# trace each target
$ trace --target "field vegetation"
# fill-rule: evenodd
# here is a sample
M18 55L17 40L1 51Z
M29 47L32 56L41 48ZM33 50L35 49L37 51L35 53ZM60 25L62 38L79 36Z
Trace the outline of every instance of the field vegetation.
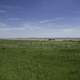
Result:
M17 40L0 40L0 80L80 80L80 41L31 41L21 40L23 41Z

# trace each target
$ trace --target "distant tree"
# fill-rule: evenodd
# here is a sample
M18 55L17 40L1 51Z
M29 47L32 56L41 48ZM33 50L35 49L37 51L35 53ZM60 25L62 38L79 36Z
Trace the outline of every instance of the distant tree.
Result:
M56 40L54 38L50 38L47 40Z

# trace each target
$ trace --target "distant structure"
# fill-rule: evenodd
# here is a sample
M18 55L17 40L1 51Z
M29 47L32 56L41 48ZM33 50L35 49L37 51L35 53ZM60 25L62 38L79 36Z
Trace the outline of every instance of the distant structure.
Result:
M50 38L47 40L52 41L50 40L55 40L55 38Z

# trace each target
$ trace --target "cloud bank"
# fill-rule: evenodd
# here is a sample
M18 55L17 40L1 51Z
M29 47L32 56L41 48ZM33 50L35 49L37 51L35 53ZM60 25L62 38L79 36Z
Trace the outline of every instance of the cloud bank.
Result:
M17 38L15 37L20 38L35 37L80 37L80 28L78 25L77 28L70 25L69 24L67 28L66 26L68 25L61 25L48 23L48 24L34 23L25 23L21 26L23 27L9 27L11 26L3 23L0 23L0 38Z

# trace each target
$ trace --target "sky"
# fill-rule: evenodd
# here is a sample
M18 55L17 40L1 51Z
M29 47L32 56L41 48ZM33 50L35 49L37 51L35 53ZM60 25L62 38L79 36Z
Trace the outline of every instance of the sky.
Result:
M80 37L80 0L0 0L0 38L19 38L36 37Z

